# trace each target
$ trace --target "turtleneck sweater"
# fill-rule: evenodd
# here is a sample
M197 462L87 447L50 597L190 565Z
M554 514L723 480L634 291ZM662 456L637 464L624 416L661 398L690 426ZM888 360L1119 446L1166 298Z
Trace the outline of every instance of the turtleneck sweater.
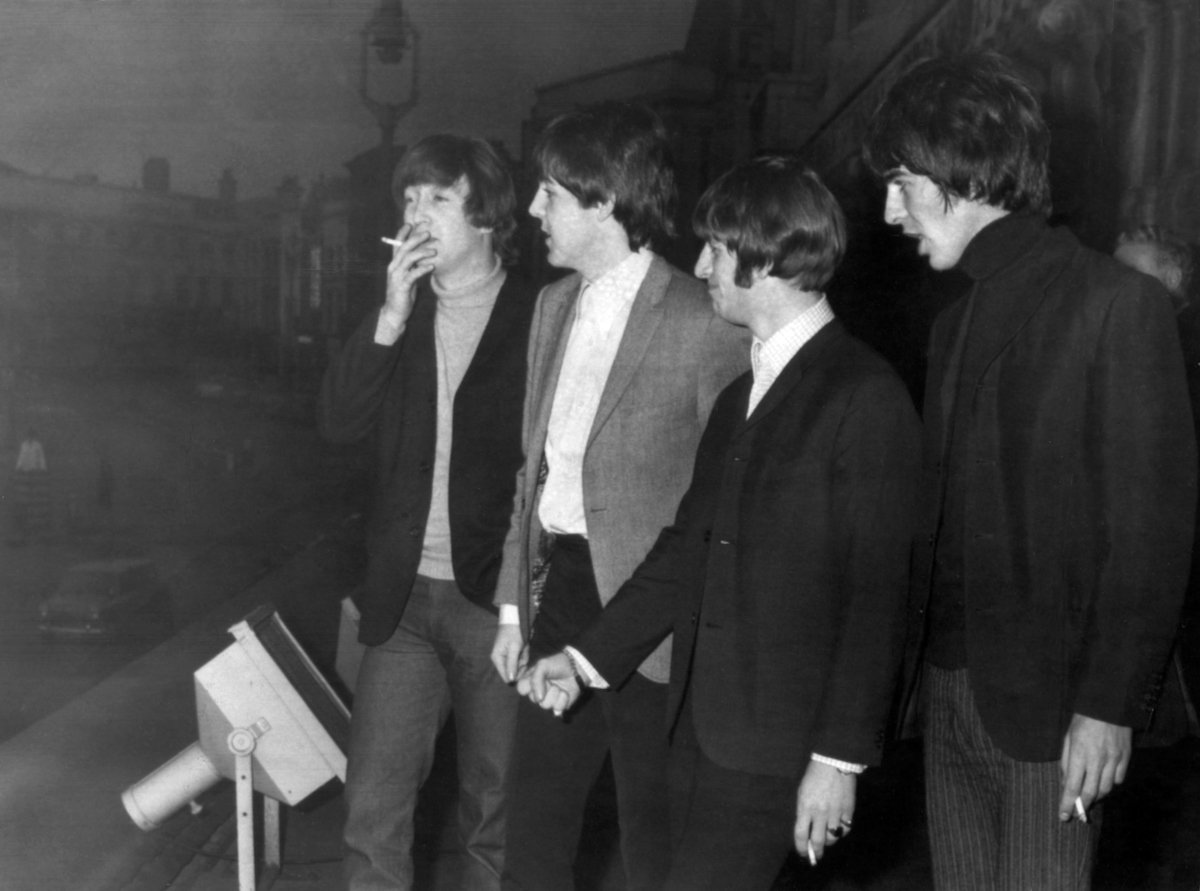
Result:
M994 221L978 232L964 251L957 267L974 282L965 299L968 303L946 359L947 372L939 398L953 409L944 413L950 430L941 528L939 530L930 603L930 635L926 659L944 670L966 667L965 615L967 592L964 563L965 531L965 475L968 425L973 389L991 356L982 355L980 344L983 334L996 325L996 317L1003 312L1006 298L1011 294L1010 273L1020 267L1021 260L1049 229L1043 217L1028 213L1013 213Z
M429 282L437 301L434 324L437 381L437 419L435 457L432 473L432 496L418 572L432 578L454 580L452 560L448 492L450 459L452 442L454 396L473 358L507 274L497 258L491 270L484 276L454 288L444 288L435 277Z

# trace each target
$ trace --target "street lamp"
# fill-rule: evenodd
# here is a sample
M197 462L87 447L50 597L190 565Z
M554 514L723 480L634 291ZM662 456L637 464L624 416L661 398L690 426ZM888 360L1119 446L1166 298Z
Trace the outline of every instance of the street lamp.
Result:
M376 118L381 130L381 144L386 150L392 146L397 123L417 104L418 92L417 85L419 35L403 11L401 0L382 0L361 33L360 82L360 98ZM404 91L402 65L410 68L408 91Z

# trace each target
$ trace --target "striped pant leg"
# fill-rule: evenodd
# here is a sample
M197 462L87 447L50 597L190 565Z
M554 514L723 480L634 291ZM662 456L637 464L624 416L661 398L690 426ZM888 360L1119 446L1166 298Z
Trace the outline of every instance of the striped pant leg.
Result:
M981 740L979 722L975 713L965 670L948 671L926 664L923 684L925 791L934 880L937 891L996 891L997 865L1001 833L1000 808L1000 777L991 761L990 740Z
M1074 821L1063 824L1057 818L1062 779L1058 761L1028 762L1014 760L995 747L976 710L966 670L946 671L926 665L926 791L935 882L939 889L985 889L989 891L1085 891L1090 887L1091 869L1100 826L1100 808L1092 807L1087 825Z
M1087 824L1074 820L1063 824L1057 817L1062 785L1060 762L1018 762L998 753L1006 762L1003 818L1004 824L1001 838L1000 887L1006 891L1060 891L1087 891L1091 886L1092 863L1100 831L1102 808L1095 804L1089 811Z

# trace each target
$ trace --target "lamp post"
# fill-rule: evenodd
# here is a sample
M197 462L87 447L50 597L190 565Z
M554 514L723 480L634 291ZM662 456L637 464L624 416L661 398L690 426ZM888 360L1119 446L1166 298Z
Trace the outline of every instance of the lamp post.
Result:
M351 180L351 197L347 236L347 248L350 260L346 276L346 322L356 319L383 299L390 248L381 245L379 236L395 232L396 210L391 194L392 173L402 149L394 145L396 126L418 103L419 35L403 9L401 0L379 0L379 5L361 30L359 97L379 125L381 142L347 162Z
M386 154L392 145L397 124L418 102L418 61L419 35L404 12L400 0L381 0L380 4L361 32L360 81L360 98L375 117L381 130L381 144ZM403 77L406 67L409 71L407 91L404 87Z

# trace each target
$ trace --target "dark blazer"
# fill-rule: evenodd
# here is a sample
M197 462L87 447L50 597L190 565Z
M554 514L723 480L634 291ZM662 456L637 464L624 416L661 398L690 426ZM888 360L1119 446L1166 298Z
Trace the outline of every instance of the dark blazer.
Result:
M747 420L750 375L743 375L720 395L699 446L693 479L673 525L662 532L653 550L576 645L604 678L615 683L628 675L660 636L674 629L675 641L670 679L669 720L675 726L687 688L699 743L710 759L730 769L799 779L812 752L856 763L878 763L901 649L909 551L919 465L919 424L907 391L889 365L833 321L800 349Z
M319 402L319 428L331 442L354 442L374 433L378 444L377 477L367 539L369 559L361 612L359 640L373 646L389 639L404 610L419 563L431 498L437 414L436 362L433 329L436 299L426 279L419 284L413 312L399 341L390 347L373 343L379 314L372 312L348 340L325 376ZM528 331L534 305L534 289L509 269L481 339L455 396L449 480L449 510L455 583L469 600L490 611L510 517L516 472L523 456L520 443Z
M1057 759L1073 712L1135 729L1146 725L1155 708L1188 570L1195 499L1196 457L1179 343L1168 297L1154 281L1080 245L1067 230L1047 228L1042 221L1007 217L975 236L1019 238L1025 248L1001 271L1005 305L999 323L988 330L968 404L957 414L965 432L964 491L965 650L974 697L987 731L1008 756L1029 761ZM950 341L962 322L963 300L934 321L926 395L923 528L916 540L908 665L916 672L942 500L948 431L942 397Z

